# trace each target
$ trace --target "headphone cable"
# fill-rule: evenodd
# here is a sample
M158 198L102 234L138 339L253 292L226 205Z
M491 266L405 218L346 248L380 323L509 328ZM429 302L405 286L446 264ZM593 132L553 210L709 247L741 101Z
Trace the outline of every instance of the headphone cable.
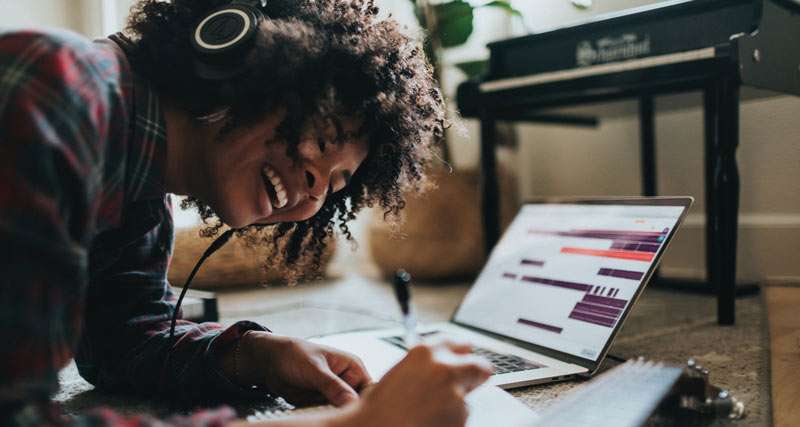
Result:
M171 322L170 333L170 341L174 336L176 322L180 307L192 280L205 260L222 247L228 242L236 230L232 229L228 229L223 234L216 238L206 250L197 262L188 277L183 287L173 313Z

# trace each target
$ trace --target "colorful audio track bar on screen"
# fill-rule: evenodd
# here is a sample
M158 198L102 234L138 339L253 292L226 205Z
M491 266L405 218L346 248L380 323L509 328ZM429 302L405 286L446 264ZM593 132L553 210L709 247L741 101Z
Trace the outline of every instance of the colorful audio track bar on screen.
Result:
M605 268L600 268L598 275L627 279L639 281L644 276L644 272L633 271L617 269Z
M517 322L525 325L530 326L559 334L563 331L563 328L556 326L543 323L523 318L519 318Z
M564 237L610 240L611 244L608 249L586 248L581 247L565 246L560 249L561 253L638 261L651 262L654 258L661 244L669 234L669 228L665 228L660 232L618 230L599 230L577 229L569 231L529 230L529 234L550 235Z
M586 294L580 303L579 301L568 317L572 319L612 328L618 320L627 301L620 299L605 296Z
M526 283L563 288L584 293L582 300L578 302L568 316L571 319L611 328L616 324L628 300L615 298L619 292L618 288L598 286L525 275L521 277L514 273L504 273L503 277L507 279L519 280ZM529 319L519 318L518 323L523 324L556 333L561 333L562 328Z

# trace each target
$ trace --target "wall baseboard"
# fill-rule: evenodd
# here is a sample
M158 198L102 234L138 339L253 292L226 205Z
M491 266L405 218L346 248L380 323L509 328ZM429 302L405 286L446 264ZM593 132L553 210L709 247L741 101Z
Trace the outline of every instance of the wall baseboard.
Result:
M737 278L741 281L800 281L800 234L800 215L792 214L741 214L739 220L738 246L737 253ZM705 216L701 214L690 214L686 219L667 252L662 263L662 270L666 276L682 278L702 279L705 275Z
M739 215L739 228L770 228L781 227L796 228L800 229L800 214L771 214L750 213ZM683 227L700 226L705 227L705 214L695 213L687 215Z

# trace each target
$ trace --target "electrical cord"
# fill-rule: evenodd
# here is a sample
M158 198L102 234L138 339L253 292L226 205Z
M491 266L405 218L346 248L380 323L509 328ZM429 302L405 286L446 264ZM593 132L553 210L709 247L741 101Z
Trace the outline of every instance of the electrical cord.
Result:
M170 340L174 337L176 322L180 307L192 280L205 260L222 247L228 242L236 230L232 229L229 229L213 241L200 258L189 275L183 287L173 313L170 329Z

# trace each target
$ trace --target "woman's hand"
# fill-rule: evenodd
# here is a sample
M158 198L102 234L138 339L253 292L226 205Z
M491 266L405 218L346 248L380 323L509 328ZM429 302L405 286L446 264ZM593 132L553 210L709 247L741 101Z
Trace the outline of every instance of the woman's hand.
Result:
M379 425L383 427L464 426L468 413L464 399L465 395L488 379L491 374L491 365L476 356L469 356L472 346L452 343L442 343L435 345L421 345L413 348L406 357L384 376L378 384L368 390L358 404L346 409L338 425L355 426Z
M263 387L270 392L285 398L294 404L330 403L337 406L342 406L358 399L358 393L373 381L370 377L359 358L349 353L303 340L264 332L253 331L245 334L241 339L239 354L236 361L230 351L223 361L223 368L237 382L243 385L255 385Z

